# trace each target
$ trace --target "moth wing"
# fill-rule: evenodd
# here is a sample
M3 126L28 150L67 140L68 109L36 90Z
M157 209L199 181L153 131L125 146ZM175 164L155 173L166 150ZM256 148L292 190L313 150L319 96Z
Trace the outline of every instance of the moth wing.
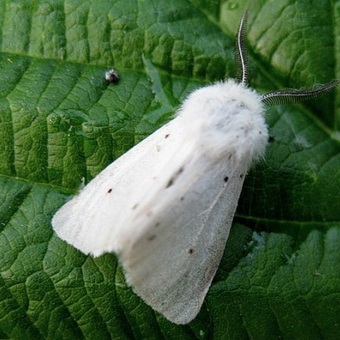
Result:
M183 135L183 127L180 116L178 116L131 149L106 168L97 176L76 196L59 209L52 219L52 227L59 237L84 253L98 256L106 252L118 252L121 247L120 236L125 224L127 214L131 214L135 199L135 190L141 192L143 197L148 192L152 179L159 171L159 164L167 164L176 152Z
M175 174L169 178L168 184L173 181L171 186L164 185L147 201L140 208L128 225L135 231L133 238L122 243L131 244L121 251L121 261L125 270L127 281L144 301L171 321L178 324L185 324L191 321L198 313L217 269L223 253L247 169L246 165L241 162L237 164L224 159L214 162L203 154L198 157L189 153L181 175ZM179 160L175 158L174 163L178 164Z

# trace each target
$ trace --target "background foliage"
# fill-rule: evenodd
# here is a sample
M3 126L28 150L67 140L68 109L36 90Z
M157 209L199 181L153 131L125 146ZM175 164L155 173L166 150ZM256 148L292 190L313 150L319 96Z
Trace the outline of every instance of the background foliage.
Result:
M268 147L265 161L256 165L247 178L224 256L201 313L190 325L175 326L150 309L126 286L123 275L114 255L108 254L96 259L83 255L56 237L51 228L50 218L69 196L76 193L84 178L87 182L125 151L168 121L186 95L201 85L236 75L233 53L237 26L246 7L249 11L248 40L253 85L260 93L285 87L308 87L340 77L340 1L297 0L258 1L174 0L141 1L18 0L0 2L0 338L183 339L271 339L276 338L335 339L340 331L340 202L340 148L339 139L340 111L339 90L303 106L286 105L268 109L266 117L274 140ZM122 80L118 85L108 86L102 74L113 65L119 72Z

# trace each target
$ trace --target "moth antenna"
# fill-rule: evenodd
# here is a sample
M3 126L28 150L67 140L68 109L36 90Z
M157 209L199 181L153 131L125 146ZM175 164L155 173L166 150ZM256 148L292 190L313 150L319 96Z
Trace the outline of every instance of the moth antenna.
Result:
M306 100L313 99L328 92L340 84L340 80L335 80L326 84L318 86L314 88L305 90L295 90L297 89L289 90L275 91L262 95L261 99L263 103L270 106L279 104L288 103L295 103L300 102Z
M247 86L248 84L248 63L247 59L245 43L246 37L246 32L247 16L248 18L247 12L245 12L242 18L238 29L236 43L235 58L237 66L237 78L239 82L243 85Z

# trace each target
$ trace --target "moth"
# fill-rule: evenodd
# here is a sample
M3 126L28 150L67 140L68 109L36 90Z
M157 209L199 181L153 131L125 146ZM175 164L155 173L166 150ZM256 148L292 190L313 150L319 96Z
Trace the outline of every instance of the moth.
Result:
M52 220L53 229L60 238L84 253L96 256L111 252L116 253L125 273L126 281L145 302L172 322L178 324L186 324L195 318L201 307L220 262L229 233L245 177L252 164L263 157L268 140L268 128L264 118L265 105L291 101L299 101L322 95L338 85L339 80L308 90L284 90L261 95L248 87L248 73L245 49L246 14L240 23L237 35L237 59L241 77L212 84L194 91L186 98L173 119L111 164L89 183L77 196L61 207Z

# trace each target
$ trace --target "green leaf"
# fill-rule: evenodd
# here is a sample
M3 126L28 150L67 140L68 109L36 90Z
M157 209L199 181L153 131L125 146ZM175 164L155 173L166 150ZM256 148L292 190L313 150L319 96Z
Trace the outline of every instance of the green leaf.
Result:
M82 254L61 240L53 233L50 222L53 215L64 202L75 194L84 181L88 182L116 158L168 121L187 94L205 84L235 75L234 53L235 33L242 14L248 9L248 44L253 87L261 93L287 87L309 87L340 77L340 2L302 0L298 1L220 1L207 0L139 1L28 1L0 1L0 198L0 338L135 339L269 339L278 338L313 339L337 339L340 331L340 148L339 137L340 115L340 89L304 105L284 105L268 109L266 117L274 141L268 146L265 159L254 167L246 180L224 256L200 314L189 326L175 326L142 302L126 284L115 255L107 254L96 259ZM103 73L111 67L117 69L121 77L119 84L107 86Z

